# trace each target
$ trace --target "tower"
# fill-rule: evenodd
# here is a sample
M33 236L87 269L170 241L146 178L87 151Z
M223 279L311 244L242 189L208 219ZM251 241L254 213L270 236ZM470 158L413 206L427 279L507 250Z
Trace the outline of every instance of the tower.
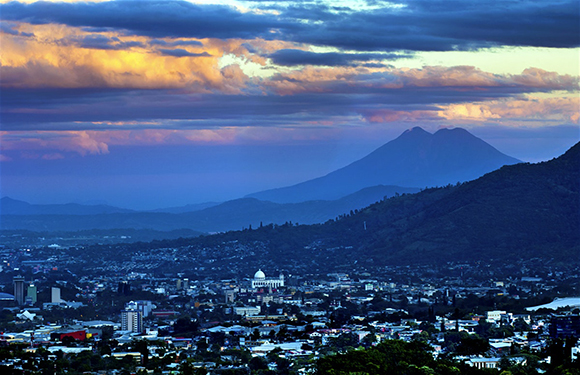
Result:
M32 284L31 283L28 287L26 297L26 301L32 305L36 304L37 300L37 289L36 285Z
M24 301L24 284L25 278L22 276L15 276L13 280L14 286L14 294L16 301L18 305L23 305Z

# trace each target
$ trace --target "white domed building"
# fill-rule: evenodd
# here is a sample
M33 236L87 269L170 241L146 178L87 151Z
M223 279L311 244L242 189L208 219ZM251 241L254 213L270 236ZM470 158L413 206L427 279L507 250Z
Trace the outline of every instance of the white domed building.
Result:
M254 277L251 281L251 288L278 288L284 286L284 277L281 273L278 278L266 278L265 274L262 270L259 270L255 273Z

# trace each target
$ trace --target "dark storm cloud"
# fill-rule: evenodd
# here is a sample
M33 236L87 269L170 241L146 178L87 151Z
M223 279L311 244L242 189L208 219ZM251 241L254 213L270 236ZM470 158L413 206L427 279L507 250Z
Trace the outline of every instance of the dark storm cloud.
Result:
M112 1L99 3L57 3L39 2L28 4L13 2L1 5L2 18L6 20L22 21L37 24L59 23L77 27L108 28L124 30L126 33L154 37L188 37L211 38L253 38L270 32L272 28L284 27L285 23L272 16L247 13L241 13L229 7L216 5L198 5L182 1Z
M494 1L482 3L474 0L445 1L407 0L402 8L387 6L370 10L354 10L332 7L318 3L294 2L289 7L270 2L265 6L278 10L279 14L242 13L230 7L214 5L199 5L178 1L117 2L65 4L61 3L5 4L0 7L3 19L37 24L58 23L81 27L120 29L127 33L155 37L226 38L254 38L277 39L363 51L393 50L414 51L433 51L466 50L496 46L574 47L580 46L580 5L578 1Z
M193 53L183 49L178 48L176 49L158 49L159 52L164 55L176 57L210 57L211 55L206 52L200 53Z
M580 45L580 7L578 1L554 2L488 2L458 1L426 2L410 1L407 7L400 9L386 8L326 15L321 25L302 28L299 34L289 34L288 38L296 41L321 45L330 45L346 49L361 50L413 50L432 51L465 50L504 45L515 46L560 47L575 47ZM306 5L300 14L308 14ZM289 14L295 14L296 10L290 9Z
M368 53L362 53L354 54L330 52L328 53L318 53L294 49L282 49L268 56L276 64L285 66L306 65L333 66L346 66L355 65L355 62L363 62L373 60L392 60L412 57L408 54L390 54Z

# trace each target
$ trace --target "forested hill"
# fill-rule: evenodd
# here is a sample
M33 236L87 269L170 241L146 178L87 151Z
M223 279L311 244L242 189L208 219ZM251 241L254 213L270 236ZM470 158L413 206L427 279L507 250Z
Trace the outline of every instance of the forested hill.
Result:
M490 258L517 259L524 257L533 257L580 260L580 144L576 144L562 156L551 161L537 164L521 164L503 167L476 180L454 188L437 189L401 199L401 204L396 199L372 206L357 217L350 218L344 223L367 220L367 229L374 232L371 238L363 241L363 247L376 257L396 259L403 261L442 258L448 259L485 260ZM406 207L405 213L396 218L389 220L395 207L402 205Z
M280 265L289 264L328 262L338 265L357 261L374 265L479 260L511 260L537 257L547 260L580 262L580 144L576 144L572 149L557 159L537 164L521 164L503 167L476 180L459 185L428 189L416 194L403 195L385 200L346 217L320 225L294 225L272 226L193 239L162 242L162 247L175 247L189 245L216 248L226 241L250 244L266 244L262 260ZM158 242L149 246L160 246Z

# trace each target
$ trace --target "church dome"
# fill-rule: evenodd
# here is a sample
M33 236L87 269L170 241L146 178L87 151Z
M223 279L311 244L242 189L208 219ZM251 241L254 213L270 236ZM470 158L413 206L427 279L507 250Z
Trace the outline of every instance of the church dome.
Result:
M265 279L266 277L263 271L259 270L255 273L254 278L255 279Z

